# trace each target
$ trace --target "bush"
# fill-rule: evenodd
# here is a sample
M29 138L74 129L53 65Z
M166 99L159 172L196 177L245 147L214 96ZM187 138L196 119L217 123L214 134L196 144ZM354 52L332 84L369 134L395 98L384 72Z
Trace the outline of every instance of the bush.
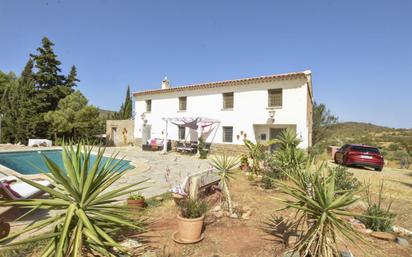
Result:
M383 188L383 181L380 186L379 194L377 203L372 202L371 195L369 187L368 187L366 192L368 200L368 204L369 206L367 210L363 214L360 218L360 220L366 227L375 231L390 231L393 225L396 214L390 212L391 207L392 203L391 201L385 211L382 207L383 197L382 198Z
M355 177L353 173L349 172L347 168L341 165L330 168L329 171L330 174L334 173L335 175L335 186L337 191L341 191L356 190L361 186L361 182Z
M191 219L198 218L200 217L207 212L208 206L206 202L198 200L189 199L187 200L181 201L178 206L179 206L181 212L181 216L184 218Z
M393 213L389 212L389 210L385 210L381 209L381 207L376 204L373 204L362 214L366 216L364 216L360 218L360 220L366 227L367 228L376 231L391 231L392 225L393 227L393 222L396 215ZM367 216L371 216L369 217L365 217Z
M207 151L204 139L201 137L200 136L198 140L198 144L199 158L202 159L206 159L207 157L208 151Z

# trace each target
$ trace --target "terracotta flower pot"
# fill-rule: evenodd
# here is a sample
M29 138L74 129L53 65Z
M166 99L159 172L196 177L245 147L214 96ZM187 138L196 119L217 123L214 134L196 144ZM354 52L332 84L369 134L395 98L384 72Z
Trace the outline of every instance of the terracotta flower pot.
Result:
M205 215L200 216L202 217L192 219L188 219L184 218L180 215L177 215L178 227L179 236L181 241L186 242L194 242L198 241L201 237L201 234L203 226Z
M136 200L128 199L127 202L128 206L133 210L142 210L140 209L144 208L145 204L145 200L144 199L140 199Z

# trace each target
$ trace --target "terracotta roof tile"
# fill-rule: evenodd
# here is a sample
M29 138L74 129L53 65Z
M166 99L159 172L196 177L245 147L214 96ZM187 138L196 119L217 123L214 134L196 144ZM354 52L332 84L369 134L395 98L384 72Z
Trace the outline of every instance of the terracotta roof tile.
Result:
M301 72L296 72L270 75L266 76L255 77L239 79L222 81L204 83L179 86L172 87L168 89L159 89L147 90L133 93L134 96L139 96L165 93L178 92L189 90L196 90L208 88L213 88L226 86L233 85L242 85L259 81L260 82L269 82L275 80L283 80L302 79L306 79L310 72L311 71L305 71Z

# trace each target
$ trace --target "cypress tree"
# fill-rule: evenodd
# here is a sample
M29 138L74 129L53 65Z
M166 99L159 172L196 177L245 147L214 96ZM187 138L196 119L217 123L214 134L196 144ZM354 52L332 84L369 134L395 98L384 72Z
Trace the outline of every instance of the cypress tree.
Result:
M133 107L131 95L130 90L130 85L128 85L128 86L124 103L122 104L118 115L118 119L131 119L132 117Z

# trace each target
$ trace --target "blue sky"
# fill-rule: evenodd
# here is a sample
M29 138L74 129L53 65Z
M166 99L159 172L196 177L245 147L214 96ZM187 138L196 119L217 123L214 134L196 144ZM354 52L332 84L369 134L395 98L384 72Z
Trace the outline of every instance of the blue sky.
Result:
M325 103L342 121L364 121L392 127L412 127L412 1L348 1L211 1L123 1L97 0L93 1L43 0L0 0L0 22L1 26L0 55L0 71L20 73L29 56L38 47L43 36L49 37L55 44L55 51L62 62L65 73L73 63L77 66L80 80L79 88L89 98L91 103L105 109L117 110L124 98L126 87L129 83L134 91L160 87L161 81L166 74L173 85L178 85L306 70L311 69L313 73L314 92L316 101Z

